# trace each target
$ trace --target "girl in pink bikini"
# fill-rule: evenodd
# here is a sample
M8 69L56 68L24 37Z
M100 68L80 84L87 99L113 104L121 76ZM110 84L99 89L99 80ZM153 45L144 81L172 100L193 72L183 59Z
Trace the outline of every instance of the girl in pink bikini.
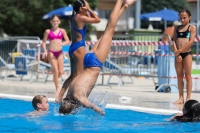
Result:
M63 74L64 60L62 54L62 46L65 45L69 44L71 43L69 39L65 30L65 29L60 28L58 27L60 23L60 19L57 15L53 15L50 20L52 27L53 28L45 30L43 38L42 46L44 50L44 52L42 58L48 57L48 59L52 67L53 75L53 79L56 89L56 96L58 95L60 91L60 87L58 81L58 80L61 76ZM48 51L46 49L46 43L47 39L48 39L50 43ZM64 39L65 41L62 40Z

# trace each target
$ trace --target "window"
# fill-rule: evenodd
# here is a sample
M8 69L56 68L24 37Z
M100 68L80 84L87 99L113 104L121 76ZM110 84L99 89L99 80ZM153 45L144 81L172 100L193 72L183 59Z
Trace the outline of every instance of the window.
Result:
M99 10L99 16L100 18L104 18L109 19L110 13L111 15L111 10Z

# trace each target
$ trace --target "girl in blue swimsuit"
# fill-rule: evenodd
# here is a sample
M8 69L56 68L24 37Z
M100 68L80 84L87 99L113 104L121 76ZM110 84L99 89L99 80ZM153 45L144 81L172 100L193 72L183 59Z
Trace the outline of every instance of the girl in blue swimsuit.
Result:
M187 83L186 87L187 89L187 94L186 101L190 100L191 93L192 89L192 76L191 78L192 63L191 46L193 45L196 34L196 28L194 25L190 25L191 14L189 10L183 10L179 12L180 22L181 20L182 25L175 28L174 33L173 43L175 58L175 67L177 75L178 81L179 98L180 99L173 103L176 104L183 104L184 102L184 98L183 94L184 84L183 79L185 76Z
M82 72L84 68L83 63L83 59L86 52L85 49L86 28L86 24L89 23L98 23L100 22L100 18L91 10L89 4L84 0L78 0L74 2L73 7L73 14L71 17L70 21L71 33L71 37L72 43L69 49L70 62L71 68L71 72L70 76L66 79L58 96L56 99L56 102L60 102L63 96L73 79L78 76Z
M81 106L85 107L90 108L103 115L106 114L99 107L95 105L88 101L88 97L90 94L92 90L95 85L97 79L102 67L102 65L105 61L109 53L112 42L112 37L114 33L116 24L117 24L118 20L123 12L124 12L126 8L135 2L135 0L117 0L114 8L111 14L106 28L104 33L89 53L86 54L84 58L84 71L72 81L69 88L65 99L63 100L59 109L59 112L63 114L69 114L78 107Z

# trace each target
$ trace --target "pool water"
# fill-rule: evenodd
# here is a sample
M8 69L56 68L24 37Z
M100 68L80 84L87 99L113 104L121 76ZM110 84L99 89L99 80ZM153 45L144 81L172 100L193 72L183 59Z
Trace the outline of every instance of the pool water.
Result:
M144 113L127 110L105 109L106 115L102 116L89 109L83 109L75 115L70 115L66 116L60 115L57 111L60 105L50 102L50 109L46 115L38 117L29 117L25 115L33 110L32 105L30 101L7 99L1 98L0 101L1 108L0 111L0 132L22 132L20 133L29 132L63 132L105 132L122 133L120 132L149 133L157 133L168 132L172 133L189 132L195 133L200 132L200 124L198 123L169 122L166 120L173 115L161 115Z

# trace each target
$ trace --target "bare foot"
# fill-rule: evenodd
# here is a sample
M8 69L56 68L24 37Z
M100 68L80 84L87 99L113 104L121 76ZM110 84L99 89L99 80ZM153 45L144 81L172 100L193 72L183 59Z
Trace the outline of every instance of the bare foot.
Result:
M190 98L186 98L186 103L189 99L190 101Z
M136 2L136 0L125 0L125 4L126 2L127 6L131 6L132 4Z
M181 98L175 102L173 103L176 104L184 104L184 102L183 98Z

